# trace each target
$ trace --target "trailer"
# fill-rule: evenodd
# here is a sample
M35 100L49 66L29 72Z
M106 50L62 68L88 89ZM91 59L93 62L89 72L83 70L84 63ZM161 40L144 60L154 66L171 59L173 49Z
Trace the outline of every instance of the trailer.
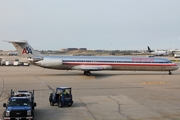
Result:
M13 63L9 61L5 61L5 66L11 66L12 64Z
M180 58L180 54L174 54L175 59L176 58Z
M21 65L25 66L29 66L30 64L31 63L23 62L23 64Z
M0 65L3 66L5 65L5 61L7 60L3 59L0 61Z
M20 64L19 60L17 59L15 59L13 63L13 66L19 66Z

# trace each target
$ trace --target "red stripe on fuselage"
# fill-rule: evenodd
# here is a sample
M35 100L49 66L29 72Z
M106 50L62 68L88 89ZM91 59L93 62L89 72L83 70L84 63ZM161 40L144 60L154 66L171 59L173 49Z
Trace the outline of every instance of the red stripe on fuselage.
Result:
M65 62L62 64L67 65L103 65L118 66L178 66L176 64L170 63L166 64L168 63L161 63L163 64L157 63L92 63L78 62Z

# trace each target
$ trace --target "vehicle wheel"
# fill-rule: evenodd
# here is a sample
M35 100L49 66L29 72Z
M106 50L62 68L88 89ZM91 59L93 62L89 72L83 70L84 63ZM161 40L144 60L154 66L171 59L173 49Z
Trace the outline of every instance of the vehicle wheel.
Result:
M68 105L69 107L72 106L72 103L69 103Z
M34 120L34 113L34 111L32 115L33 117L31 120Z
M61 101L58 102L58 107L63 107L63 105Z
M49 102L53 101L52 100L53 93L51 93L49 97Z
M50 101L50 105L53 106L54 106L54 102Z

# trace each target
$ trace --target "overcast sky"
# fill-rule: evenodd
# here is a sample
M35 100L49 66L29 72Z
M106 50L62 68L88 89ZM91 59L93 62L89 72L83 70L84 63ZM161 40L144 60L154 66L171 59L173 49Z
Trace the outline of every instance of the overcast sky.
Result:
M153 49L169 49L176 48L180 49L180 0L0 0L0 40L27 40L34 49L43 50L59 50L60 48L77 47L85 47L89 49L95 49L132 50L145 50L149 46ZM0 50L14 50L15 48L11 44L0 41Z

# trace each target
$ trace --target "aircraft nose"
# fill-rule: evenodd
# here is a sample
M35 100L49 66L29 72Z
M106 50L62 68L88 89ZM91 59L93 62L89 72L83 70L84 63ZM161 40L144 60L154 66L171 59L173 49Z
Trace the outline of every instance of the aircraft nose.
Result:
M175 70L179 69L179 65L175 64L174 68Z
M176 68L179 69L179 66L177 64Z

